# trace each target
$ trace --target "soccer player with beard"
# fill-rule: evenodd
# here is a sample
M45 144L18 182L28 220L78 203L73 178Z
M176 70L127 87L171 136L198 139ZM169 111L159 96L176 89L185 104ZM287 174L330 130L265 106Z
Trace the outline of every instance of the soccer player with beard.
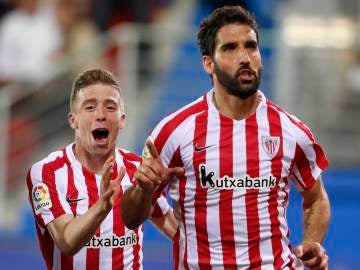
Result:
M144 207L142 212L134 211L136 205L150 205L152 200L160 195L165 185L169 185L169 194L174 204L174 212L179 224L179 229L174 240L174 269L301 269L305 266L311 269L328 269L328 258L322 244L329 223L330 209L328 197L321 180L321 173L329 164L322 149L316 142L308 127L295 117L286 112L267 98L259 89L262 66L256 21L247 11L237 5L217 9L201 23L198 38L204 69L212 77L213 89L200 98L165 118L155 127L150 136L153 145L148 142L144 152L144 165L151 161L157 164L155 172L159 175L162 168L183 166L185 174L170 181L154 182L146 176L148 168L140 168L136 174L138 185L127 190L122 198L123 219L129 228L138 226L148 215L150 207ZM304 219L304 232L302 243L293 250L289 241L289 230L286 217L289 196L289 180L294 182L303 197Z
M123 192L133 184L133 176L141 161L140 157L128 151L116 147L116 139L120 130L125 126L124 104L120 88L112 74L105 70L95 69L85 71L75 80L70 99L70 112L68 117L71 128L75 130L75 141L61 150L50 153L47 157L34 164L29 171L27 178L27 183L29 194L29 199L33 209L37 234L42 255L48 269L142 269L142 251L143 229L142 225L127 229L122 221L120 205ZM167 202L165 197L161 196L150 204L148 213L153 223L170 238L174 236L178 226L172 211ZM159 175L153 173L146 176L156 183L162 179ZM141 167L156 166L157 160L148 161ZM175 171L171 169L164 172L170 175Z

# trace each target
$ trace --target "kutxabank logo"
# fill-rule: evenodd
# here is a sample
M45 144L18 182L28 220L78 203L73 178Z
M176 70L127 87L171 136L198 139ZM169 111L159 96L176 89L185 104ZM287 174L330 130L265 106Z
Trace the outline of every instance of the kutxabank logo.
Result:
M136 245L138 241L137 236L134 231L131 230L126 233L127 234L122 236L112 235L108 237L103 237L93 236L91 240L85 245L85 247L90 248L108 248L106 247L115 248L123 248Z
M226 176L226 175L220 178L214 178L215 172L207 169L205 164L201 164L199 167L201 186L204 188L209 188L223 190L246 189L264 189L271 188L276 186L276 178L271 174L265 178L253 178L247 175L243 177L238 178Z

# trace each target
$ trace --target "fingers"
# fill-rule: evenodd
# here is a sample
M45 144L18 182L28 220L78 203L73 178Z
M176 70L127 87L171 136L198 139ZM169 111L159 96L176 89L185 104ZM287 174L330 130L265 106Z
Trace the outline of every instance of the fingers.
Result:
M116 179L112 180L114 181L118 181L120 182L123 178L125 175L125 173L126 171L124 166L121 166L120 168L117 176Z
M147 147L150 154L152 158L157 159L159 158L159 155L154 144L153 143L150 139L147 139L146 144Z
M141 188L149 192L153 192L157 186L162 182L149 178L147 174L142 171L141 170L140 166L137 171L134 173L134 177Z
M113 172L113 168L114 162L115 160L113 156L110 156L105 162L103 166L102 173L102 184L105 188L109 185L110 181L111 175Z
M314 269L323 270L327 269L328 261L328 257L325 252L325 250L319 243L315 242L309 242L304 244L297 247L294 252L295 255L302 260L303 264L311 269Z
M303 255L303 247L304 246L300 245L296 247L294 251L295 256L299 258L301 258Z
M115 190L116 193L119 189L121 181L122 180L124 176L126 171L124 166L121 166L118 173L116 178L110 181L109 186L110 188Z
M156 187L162 183L166 178L165 173L166 175L166 171L159 158L156 159L152 158L147 158L143 159L142 164L138 167L137 171L134 175L134 176L140 187L141 187L149 192L150 192L154 191ZM156 150L157 149L150 150L153 154L158 156ZM153 144L151 142L150 144L155 148ZM150 148L151 149L151 145Z
M134 176L138 183L140 187L148 191L154 191L156 187L163 183L165 183L172 179L174 176L181 177L184 175L184 169L179 167L173 168L165 168L153 142L149 138L146 142L146 146L143 151L143 160L137 171Z
M173 180L174 176L179 177L183 177L184 173L184 169L180 167L170 168L157 167L157 164L150 161L144 161L142 165L139 166L137 171L135 172L134 177L141 188L149 192L153 192L158 186L162 184L166 184L167 182Z
M103 190L102 198L111 208L113 207L117 197L119 195L120 191L120 185L121 181L125 174L125 168L123 167L121 167L119 171L118 176L113 180L111 180L108 186L105 190Z
M113 187L115 188L111 188L105 191L102 195L103 200L106 201L110 201L111 197L115 194L118 189L119 188Z
M148 170L153 172L155 174L159 176L162 176L165 172L164 166L157 160L151 159L144 159L142 162L141 167L147 168Z
M175 176L179 178L183 177L185 173L184 169L181 167L176 167L172 168L168 168L167 170L167 173L165 173L169 176L167 180L171 180L171 178L173 178Z
M325 255L324 258L319 266L315 267L310 268L313 270L328 270L328 261L329 259L327 255Z

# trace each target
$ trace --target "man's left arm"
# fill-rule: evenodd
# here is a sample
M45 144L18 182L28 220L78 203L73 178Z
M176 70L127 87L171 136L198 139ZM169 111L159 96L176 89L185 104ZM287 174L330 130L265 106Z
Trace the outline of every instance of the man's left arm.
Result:
M295 255L303 261L304 265L312 269L327 269L328 261L328 257L321 243L324 239L330 220L330 205L328 197L320 176L319 177L315 184L311 189L302 192L304 215L304 224L303 241L295 250Z

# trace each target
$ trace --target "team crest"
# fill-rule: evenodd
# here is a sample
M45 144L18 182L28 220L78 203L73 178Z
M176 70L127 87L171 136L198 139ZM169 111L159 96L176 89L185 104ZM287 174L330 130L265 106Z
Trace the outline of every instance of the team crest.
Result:
M44 210L46 209L50 209L52 207L52 203L51 203L49 190L46 184L41 182L36 184L35 184L32 189L32 197L35 213L35 214L39 214L40 213Z
M280 137L276 136L263 136L262 139L262 144L264 151L268 154L271 159L276 155L279 149L280 143Z

